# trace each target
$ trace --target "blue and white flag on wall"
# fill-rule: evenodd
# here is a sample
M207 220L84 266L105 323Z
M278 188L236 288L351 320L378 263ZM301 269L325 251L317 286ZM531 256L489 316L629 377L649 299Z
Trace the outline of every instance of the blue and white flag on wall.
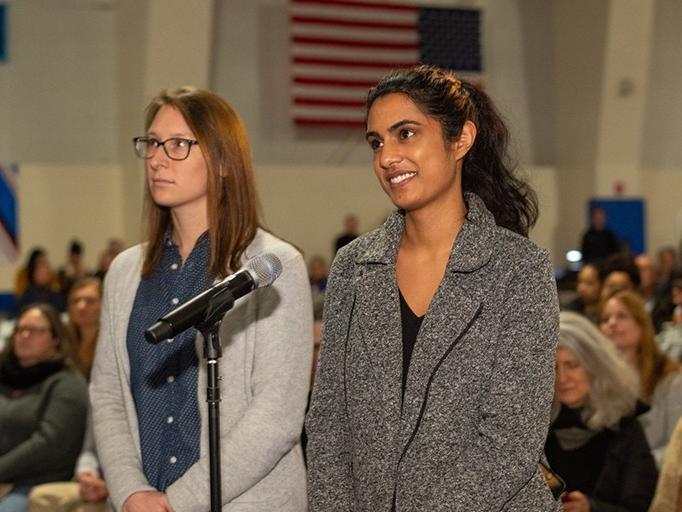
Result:
M18 208L17 191L18 166L15 164L4 164L0 163L0 264L13 264L17 263L19 256Z

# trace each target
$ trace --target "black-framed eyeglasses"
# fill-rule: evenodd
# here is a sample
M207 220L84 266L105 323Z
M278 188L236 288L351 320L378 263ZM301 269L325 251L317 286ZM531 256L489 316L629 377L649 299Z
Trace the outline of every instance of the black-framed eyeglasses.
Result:
M136 153L138 157L145 159L150 159L159 146L163 147L165 153L170 159L178 161L185 160L189 155L192 146L198 144L197 140L182 138L171 138L161 141L151 137L146 137L135 137L133 140Z

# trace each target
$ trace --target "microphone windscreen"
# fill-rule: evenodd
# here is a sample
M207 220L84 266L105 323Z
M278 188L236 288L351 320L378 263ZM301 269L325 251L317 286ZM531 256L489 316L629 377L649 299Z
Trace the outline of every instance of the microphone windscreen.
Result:
M271 253L266 253L257 256L251 259L246 263L246 267L254 279L255 283L255 288L258 288L270 286L281 274L283 269L281 261L277 256Z

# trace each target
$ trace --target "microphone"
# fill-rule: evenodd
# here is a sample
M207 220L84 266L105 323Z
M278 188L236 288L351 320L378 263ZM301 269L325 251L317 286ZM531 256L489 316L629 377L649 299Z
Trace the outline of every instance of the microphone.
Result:
M256 289L269 286L278 278L282 271L282 264L279 258L271 252L257 256L247 261L242 269L206 290L160 318L157 322L145 331L145 337L148 342L156 344L163 340L172 338L189 328L200 323L220 309L223 314L233 307L234 301Z

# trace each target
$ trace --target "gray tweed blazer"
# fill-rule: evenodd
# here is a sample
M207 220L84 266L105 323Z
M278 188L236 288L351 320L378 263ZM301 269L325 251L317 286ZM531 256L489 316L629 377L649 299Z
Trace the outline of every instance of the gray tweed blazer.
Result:
M306 426L308 434L308 493L311 512L361 511L390 512L394 503L397 512L418 511L546 511L559 509L536 466L542 457L553 392L555 348L558 336L558 301L548 254L527 239L497 226L479 197L467 193L468 216L455 242L444 276L422 324L413 353L404 398L401 405L402 333L395 263L405 218L399 211L391 215L382 227L361 237L340 251L334 263L326 298L323 335L319 366Z
M270 287L258 290L238 300L233 309L225 315L221 328L224 356L220 359L222 484L223 512L300 512L306 509L305 469L299 441L308 394L312 356L312 306L306 268L301 255L290 245L259 229L256 237L247 249L244 260L268 252L276 254L283 263L283 275ZM124 252L114 260L106 278L100 334L90 388L96 443L114 509L119 510L129 495L137 491L152 490L142 471L137 418L130 388L130 369L126 343L128 321L140 279L143 248L138 245ZM199 460L166 490L175 512L206 512L210 510L206 398L206 364L202 357L203 343L199 334L196 341L199 358L198 397L202 428Z

